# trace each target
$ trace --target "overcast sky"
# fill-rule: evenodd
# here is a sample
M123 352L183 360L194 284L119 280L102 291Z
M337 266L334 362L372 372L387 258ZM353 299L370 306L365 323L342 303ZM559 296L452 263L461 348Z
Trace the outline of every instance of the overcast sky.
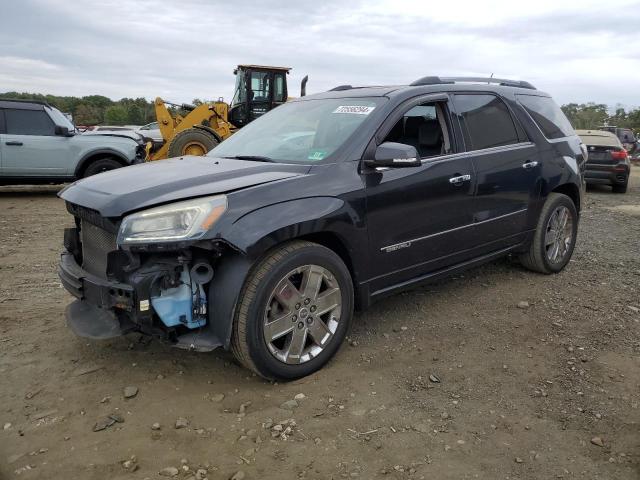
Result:
M559 103L595 101L609 105L640 106L640 2L621 0L538 0L534 2L483 0L436 2L419 1L273 0L118 0L1 0L0 15L0 91L13 90L76 96L99 94L115 99L126 97L160 97L180 103L197 98L231 98L234 82L233 69L239 62L293 67L289 78L291 95L299 95L299 82L305 74L309 75L308 93L322 91L340 84L405 84L425 75L478 75L525 79L554 96Z

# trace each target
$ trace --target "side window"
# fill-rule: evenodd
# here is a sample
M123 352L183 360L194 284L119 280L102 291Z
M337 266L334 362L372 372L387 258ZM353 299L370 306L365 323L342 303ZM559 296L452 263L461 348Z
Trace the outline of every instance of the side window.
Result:
M516 95L517 99L541 130L547 139L553 139L561 138L575 134L571 124L562 111L551 98L547 97L528 95Z
M274 102L283 102L286 100L284 90L284 74L275 74L275 79Z
M477 150L519 143L519 139L513 119L507 107L501 99L493 95L485 94L460 94L454 96L454 104L461 122L465 143L468 150Z
M3 109L0 109L0 134L4 133L5 131L4 111Z
M7 134L26 135L54 136L54 124L46 113L41 110L22 110L6 109L5 114L6 130Z
M440 103L425 103L409 109L395 124L383 141L401 143L414 146L421 158L433 157L451 152L450 137L445 117L446 106Z

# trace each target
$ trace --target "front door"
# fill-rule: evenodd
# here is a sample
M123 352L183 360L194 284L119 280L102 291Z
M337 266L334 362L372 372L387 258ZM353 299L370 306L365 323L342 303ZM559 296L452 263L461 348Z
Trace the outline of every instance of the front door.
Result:
M44 110L12 109L4 109L5 131L1 136L1 145L3 164L2 172L4 176L29 177L58 177L71 175L70 166L74 164L69 157L69 137L55 136L55 126L53 122Z
M473 197L475 182L472 160L466 154L457 150L446 101L426 101L399 111L400 119L390 118L391 126L383 140L414 145L422 159L421 167L394 169L380 169L365 175L367 203L367 223L370 240L370 292L374 293L387 287L411 280L427 273L459 262L470 241L470 226L473 222Z

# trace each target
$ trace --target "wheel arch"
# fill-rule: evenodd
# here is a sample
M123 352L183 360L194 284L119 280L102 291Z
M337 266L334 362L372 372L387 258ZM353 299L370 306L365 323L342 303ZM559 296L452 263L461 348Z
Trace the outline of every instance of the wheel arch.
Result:
M580 190L575 184L571 183L565 183L555 187L550 193L560 193L565 195L569 197L573 202L579 214L581 207L581 199Z
M212 128L208 126L204 125L194 125L193 128L195 128L203 130L213 135L216 140L220 143L223 141L223 138Z
M361 297L358 287L358 273L355 269L352 254L343 238L336 233L331 231L320 231L294 238L297 240L304 240L321 245L337 254L346 266L351 276L355 298L355 303L357 306L361 305Z
M122 166L128 166L130 163L121 152L111 149L106 148L106 149L93 150L85 154L77 164L74 175L77 178L81 178L88 167L91 163L97 160L107 158L111 158L122 164Z

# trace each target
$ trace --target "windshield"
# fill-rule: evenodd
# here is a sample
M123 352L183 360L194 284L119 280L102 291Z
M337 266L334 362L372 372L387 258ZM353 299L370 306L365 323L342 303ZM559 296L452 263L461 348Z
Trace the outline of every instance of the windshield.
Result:
M55 124L59 126L66 127L72 132L75 130L75 127L71 121L63 114L55 108L48 109L49 113Z
M253 156L271 159L275 161L309 163L318 162L328 157L337 150L383 101L382 96L361 98L321 99L290 102L276 108L267 114L257 119L234 134L208 153L208 156L221 157Z

